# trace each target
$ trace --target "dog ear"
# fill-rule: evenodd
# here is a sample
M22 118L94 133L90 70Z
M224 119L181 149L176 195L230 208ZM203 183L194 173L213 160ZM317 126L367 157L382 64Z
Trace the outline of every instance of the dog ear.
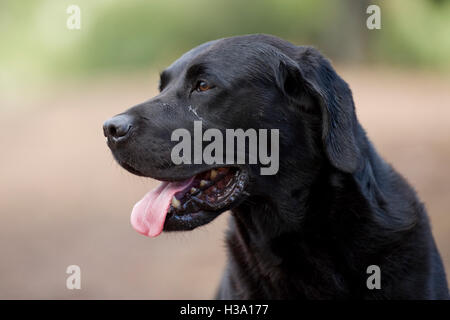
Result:
M325 152L331 164L342 171L352 173L357 169L361 157L356 138L357 134L360 129L356 117L352 93L346 82L339 77L330 64L317 50L309 47L299 47L301 50L299 58L295 61L285 56L281 59L277 81L286 95L302 106L310 103L311 96L320 105L322 116L322 138Z

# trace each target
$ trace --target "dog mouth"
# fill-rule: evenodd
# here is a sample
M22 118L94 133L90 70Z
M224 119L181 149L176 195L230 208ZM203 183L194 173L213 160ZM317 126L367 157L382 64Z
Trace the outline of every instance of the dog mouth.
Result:
M186 213L193 213L202 210L218 210L234 202L236 196L238 196L244 186L243 179L239 179L241 171L235 168L226 168L212 169L206 172L196 175L190 184L186 189L176 193L172 198L170 207L169 214L173 214L182 215Z
M182 181L164 181L156 188L147 193L134 207L131 216L131 223L135 230L144 235L151 237L156 237L163 231L191 230L199 226L210 222L221 213L234 207L248 194L245 190L248 180L248 175L246 169L233 167L219 167L202 172Z

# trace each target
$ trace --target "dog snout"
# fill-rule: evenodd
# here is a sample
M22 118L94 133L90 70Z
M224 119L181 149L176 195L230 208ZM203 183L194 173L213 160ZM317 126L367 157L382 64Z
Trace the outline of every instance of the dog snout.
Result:
M133 120L131 116L125 114L121 114L113 117L105 122L103 126L104 135L111 141L115 142L124 140L128 138L131 130L133 126Z

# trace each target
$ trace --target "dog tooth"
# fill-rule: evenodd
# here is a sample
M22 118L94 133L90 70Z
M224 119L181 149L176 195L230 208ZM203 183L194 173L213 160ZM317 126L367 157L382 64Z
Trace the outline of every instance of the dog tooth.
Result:
M181 203L180 202L174 195L171 202L171 203L173 207L178 209L179 208Z
M217 171L213 169L212 168L210 175L210 179L213 180L215 179L217 175Z

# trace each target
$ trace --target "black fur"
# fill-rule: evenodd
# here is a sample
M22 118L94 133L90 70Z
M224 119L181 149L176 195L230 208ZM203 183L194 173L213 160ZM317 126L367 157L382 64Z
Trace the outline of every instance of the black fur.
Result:
M175 166L170 163L170 132L177 127L190 128L196 117L186 106L194 107L203 121L205 128L280 128L280 170L276 176L259 176L257 168L248 167L250 174L247 197L233 208L227 239L229 259L217 297L223 299L446 299L449 295L444 269L433 238L425 209L408 183L377 154L357 119L350 89L318 51L309 47L300 47L275 37L264 35L250 35L218 40L204 44L188 52L165 71L161 78L161 93L156 97L124 113L134 118L132 140L111 146L116 159L133 173L165 180L186 178L206 169L207 165L189 165ZM381 289L368 290L366 268L377 264L381 270ZM199 77L206 78L216 87L205 94L190 94L192 85Z

